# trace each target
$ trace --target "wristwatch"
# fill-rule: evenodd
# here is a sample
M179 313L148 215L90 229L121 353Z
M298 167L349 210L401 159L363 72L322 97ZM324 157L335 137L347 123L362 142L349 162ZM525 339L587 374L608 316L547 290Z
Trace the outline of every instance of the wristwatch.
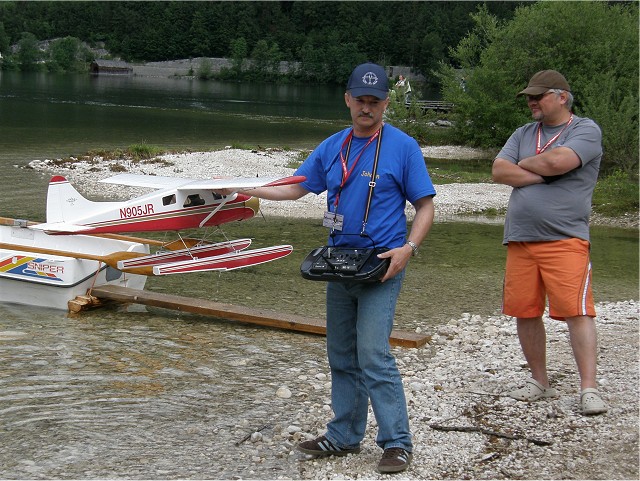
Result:
M408 240L406 243L406 244L410 246L412 250L412 256L416 256L418 253L419 247L413 242Z

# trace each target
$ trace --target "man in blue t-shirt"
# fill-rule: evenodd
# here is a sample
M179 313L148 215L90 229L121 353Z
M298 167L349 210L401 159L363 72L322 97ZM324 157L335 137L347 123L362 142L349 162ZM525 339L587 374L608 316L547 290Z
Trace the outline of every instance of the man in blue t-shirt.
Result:
M352 117L352 126L331 136L321 143L294 174L307 177L303 183L253 189L246 194L270 200L296 200L309 193L319 194L327 190L327 209L324 223L331 231L329 243L336 246L389 248L380 257L390 259L388 270L379 283L331 282L327 283L327 350L332 379L332 406L335 417L328 423L325 435L299 444L298 451L315 456L343 455L360 452L360 443L364 437L370 399L378 427L376 442L384 451L377 469L383 473L404 471L411 462L413 447L402 380L389 344L396 304L407 264L431 228L434 216L434 189L420 147L414 139L394 127L383 122L383 115L388 105L389 85L384 67L368 63L355 67L348 82L345 101ZM415 216L408 236L405 209L407 200L415 207ZM368 211L367 201L372 180L375 184ZM376 177L372 179L376 154L378 158Z

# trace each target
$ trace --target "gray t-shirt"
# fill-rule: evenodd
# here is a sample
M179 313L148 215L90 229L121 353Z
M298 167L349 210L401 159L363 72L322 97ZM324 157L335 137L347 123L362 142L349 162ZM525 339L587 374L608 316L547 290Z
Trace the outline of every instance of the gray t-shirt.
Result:
M512 241L529 242L558 240L570 238L579 238L589 241L589 221L592 195L597 180L602 153L602 135L599 126L591 119L574 116L572 123L547 150L562 146L570 148L580 157L581 165L550 184L536 184L513 188L510 198L505 222L503 244ZM536 149L538 122L533 122L520 127L513 133L497 156L516 164L522 159L535 155ZM542 147L559 132L566 124L553 127L542 126L541 143Z

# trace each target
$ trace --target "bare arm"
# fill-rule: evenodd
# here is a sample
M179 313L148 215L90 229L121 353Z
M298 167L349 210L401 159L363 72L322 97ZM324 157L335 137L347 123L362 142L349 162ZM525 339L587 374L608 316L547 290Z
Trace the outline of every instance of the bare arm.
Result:
M514 187L522 187L534 184L539 184L544 182L542 176L521 167L520 164L515 164L503 158L496 158L493 163L492 170L492 178L494 182L507 185Z
M542 176L550 176L561 175L570 171L580 166L581 162L580 158L571 148L565 147L557 147L537 155L520 160L518 165L524 169Z
M435 209L432 195L420 199L413 204L416 211L415 215L409 235L408 240L419 246L427 235L433 223ZM412 248L406 244L402 246L391 250L379 255L380 258L390 258L391 261L386 274L380 281L383 282L393 277L405 268L412 254Z
M268 187L261 187L239 191L239 193L264 199L277 201L290 200L297 200L310 192L299 184L291 184L289 185L284 185ZM235 191L228 189L220 189L217 193L224 195L229 195Z

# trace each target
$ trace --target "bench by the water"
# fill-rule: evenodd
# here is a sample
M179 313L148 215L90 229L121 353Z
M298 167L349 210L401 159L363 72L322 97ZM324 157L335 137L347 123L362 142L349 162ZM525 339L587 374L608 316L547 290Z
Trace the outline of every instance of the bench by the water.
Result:
M429 100L415 100L414 102L423 110L430 110L446 112L450 111L454 107L453 103L443 101ZM406 107L409 108L412 102L408 100L405 103Z

